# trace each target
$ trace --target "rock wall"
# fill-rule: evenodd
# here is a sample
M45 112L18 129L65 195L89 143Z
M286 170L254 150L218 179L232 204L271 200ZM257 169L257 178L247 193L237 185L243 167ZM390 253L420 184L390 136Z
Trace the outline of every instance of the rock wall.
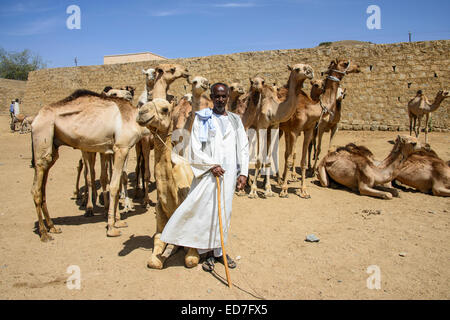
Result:
M286 64L308 63L315 69L315 77L322 77L321 72L326 70L331 60L337 57L342 57L354 61L360 65L363 72L359 74L350 74L345 77L341 86L347 88L347 95L343 103L343 117L340 125L341 129L366 130L407 130L409 125L406 104L420 88L431 101L439 89L450 89L450 40L387 44L363 44L351 46L321 47L305 49L276 50L180 59L170 59L166 62L182 64L187 67L192 76L200 75L208 78L211 83L219 81L229 83L237 81L249 87L249 76L262 75L267 83L286 84L289 73ZM35 113L44 105L61 99L69 95L76 89L83 88L99 92L106 86L119 87L129 85L137 87L134 104L145 86L145 77L140 70L158 65L161 61L140 62L109 65L60 68L39 70L30 73L23 106L25 112ZM437 131L447 131L450 127L448 101L444 101L441 106L432 116L432 128ZM189 91L190 87L184 79L178 79L171 87L169 92L179 97ZM305 89L309 94L310 84L306 83Z
M19 99L19 101L23 101L24 95L25 97L26 85L27 81L13 80L0 78L0 114L9 114L9 108L12 100ZM23 112L23 107L21 102L20 107L20 111Z

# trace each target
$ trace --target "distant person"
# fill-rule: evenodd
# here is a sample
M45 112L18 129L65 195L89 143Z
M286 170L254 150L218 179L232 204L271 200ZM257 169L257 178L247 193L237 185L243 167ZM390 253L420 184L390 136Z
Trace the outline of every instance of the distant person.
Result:
M10 106L9 112L10 112L11 121L14 121L14 114L15 106L15 102L16 101L12 100Z
M17 116L20 112L19 99L16 98L14 105L14 116L18 117Z

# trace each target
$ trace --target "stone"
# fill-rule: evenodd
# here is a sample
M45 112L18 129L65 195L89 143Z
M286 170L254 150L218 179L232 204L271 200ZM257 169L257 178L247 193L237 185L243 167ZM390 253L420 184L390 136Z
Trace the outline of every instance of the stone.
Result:
M406 257L407 253L405 252L401 252L400 251L399 256L404 257Z
M308 242L318 242L321 240L318 238L313 234L309 234L308 236L307 234L305 241Z

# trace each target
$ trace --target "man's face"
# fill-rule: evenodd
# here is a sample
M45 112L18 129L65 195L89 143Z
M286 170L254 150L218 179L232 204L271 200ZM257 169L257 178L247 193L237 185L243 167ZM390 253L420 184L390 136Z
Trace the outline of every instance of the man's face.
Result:
M210 96L213 102L214 106L214 110L218 112L218 113L222 113L226 110L225 109L228 99L228 92L226 87L222 85L218 85L214 87L213 91Z

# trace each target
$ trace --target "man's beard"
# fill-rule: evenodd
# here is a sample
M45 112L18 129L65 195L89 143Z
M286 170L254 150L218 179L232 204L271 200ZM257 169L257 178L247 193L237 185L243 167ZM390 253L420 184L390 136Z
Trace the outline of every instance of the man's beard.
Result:
M221 105L215 105L214 107L214 111L217 111L214 113L218 113L220 114L224 113L225 109L225 104Z

